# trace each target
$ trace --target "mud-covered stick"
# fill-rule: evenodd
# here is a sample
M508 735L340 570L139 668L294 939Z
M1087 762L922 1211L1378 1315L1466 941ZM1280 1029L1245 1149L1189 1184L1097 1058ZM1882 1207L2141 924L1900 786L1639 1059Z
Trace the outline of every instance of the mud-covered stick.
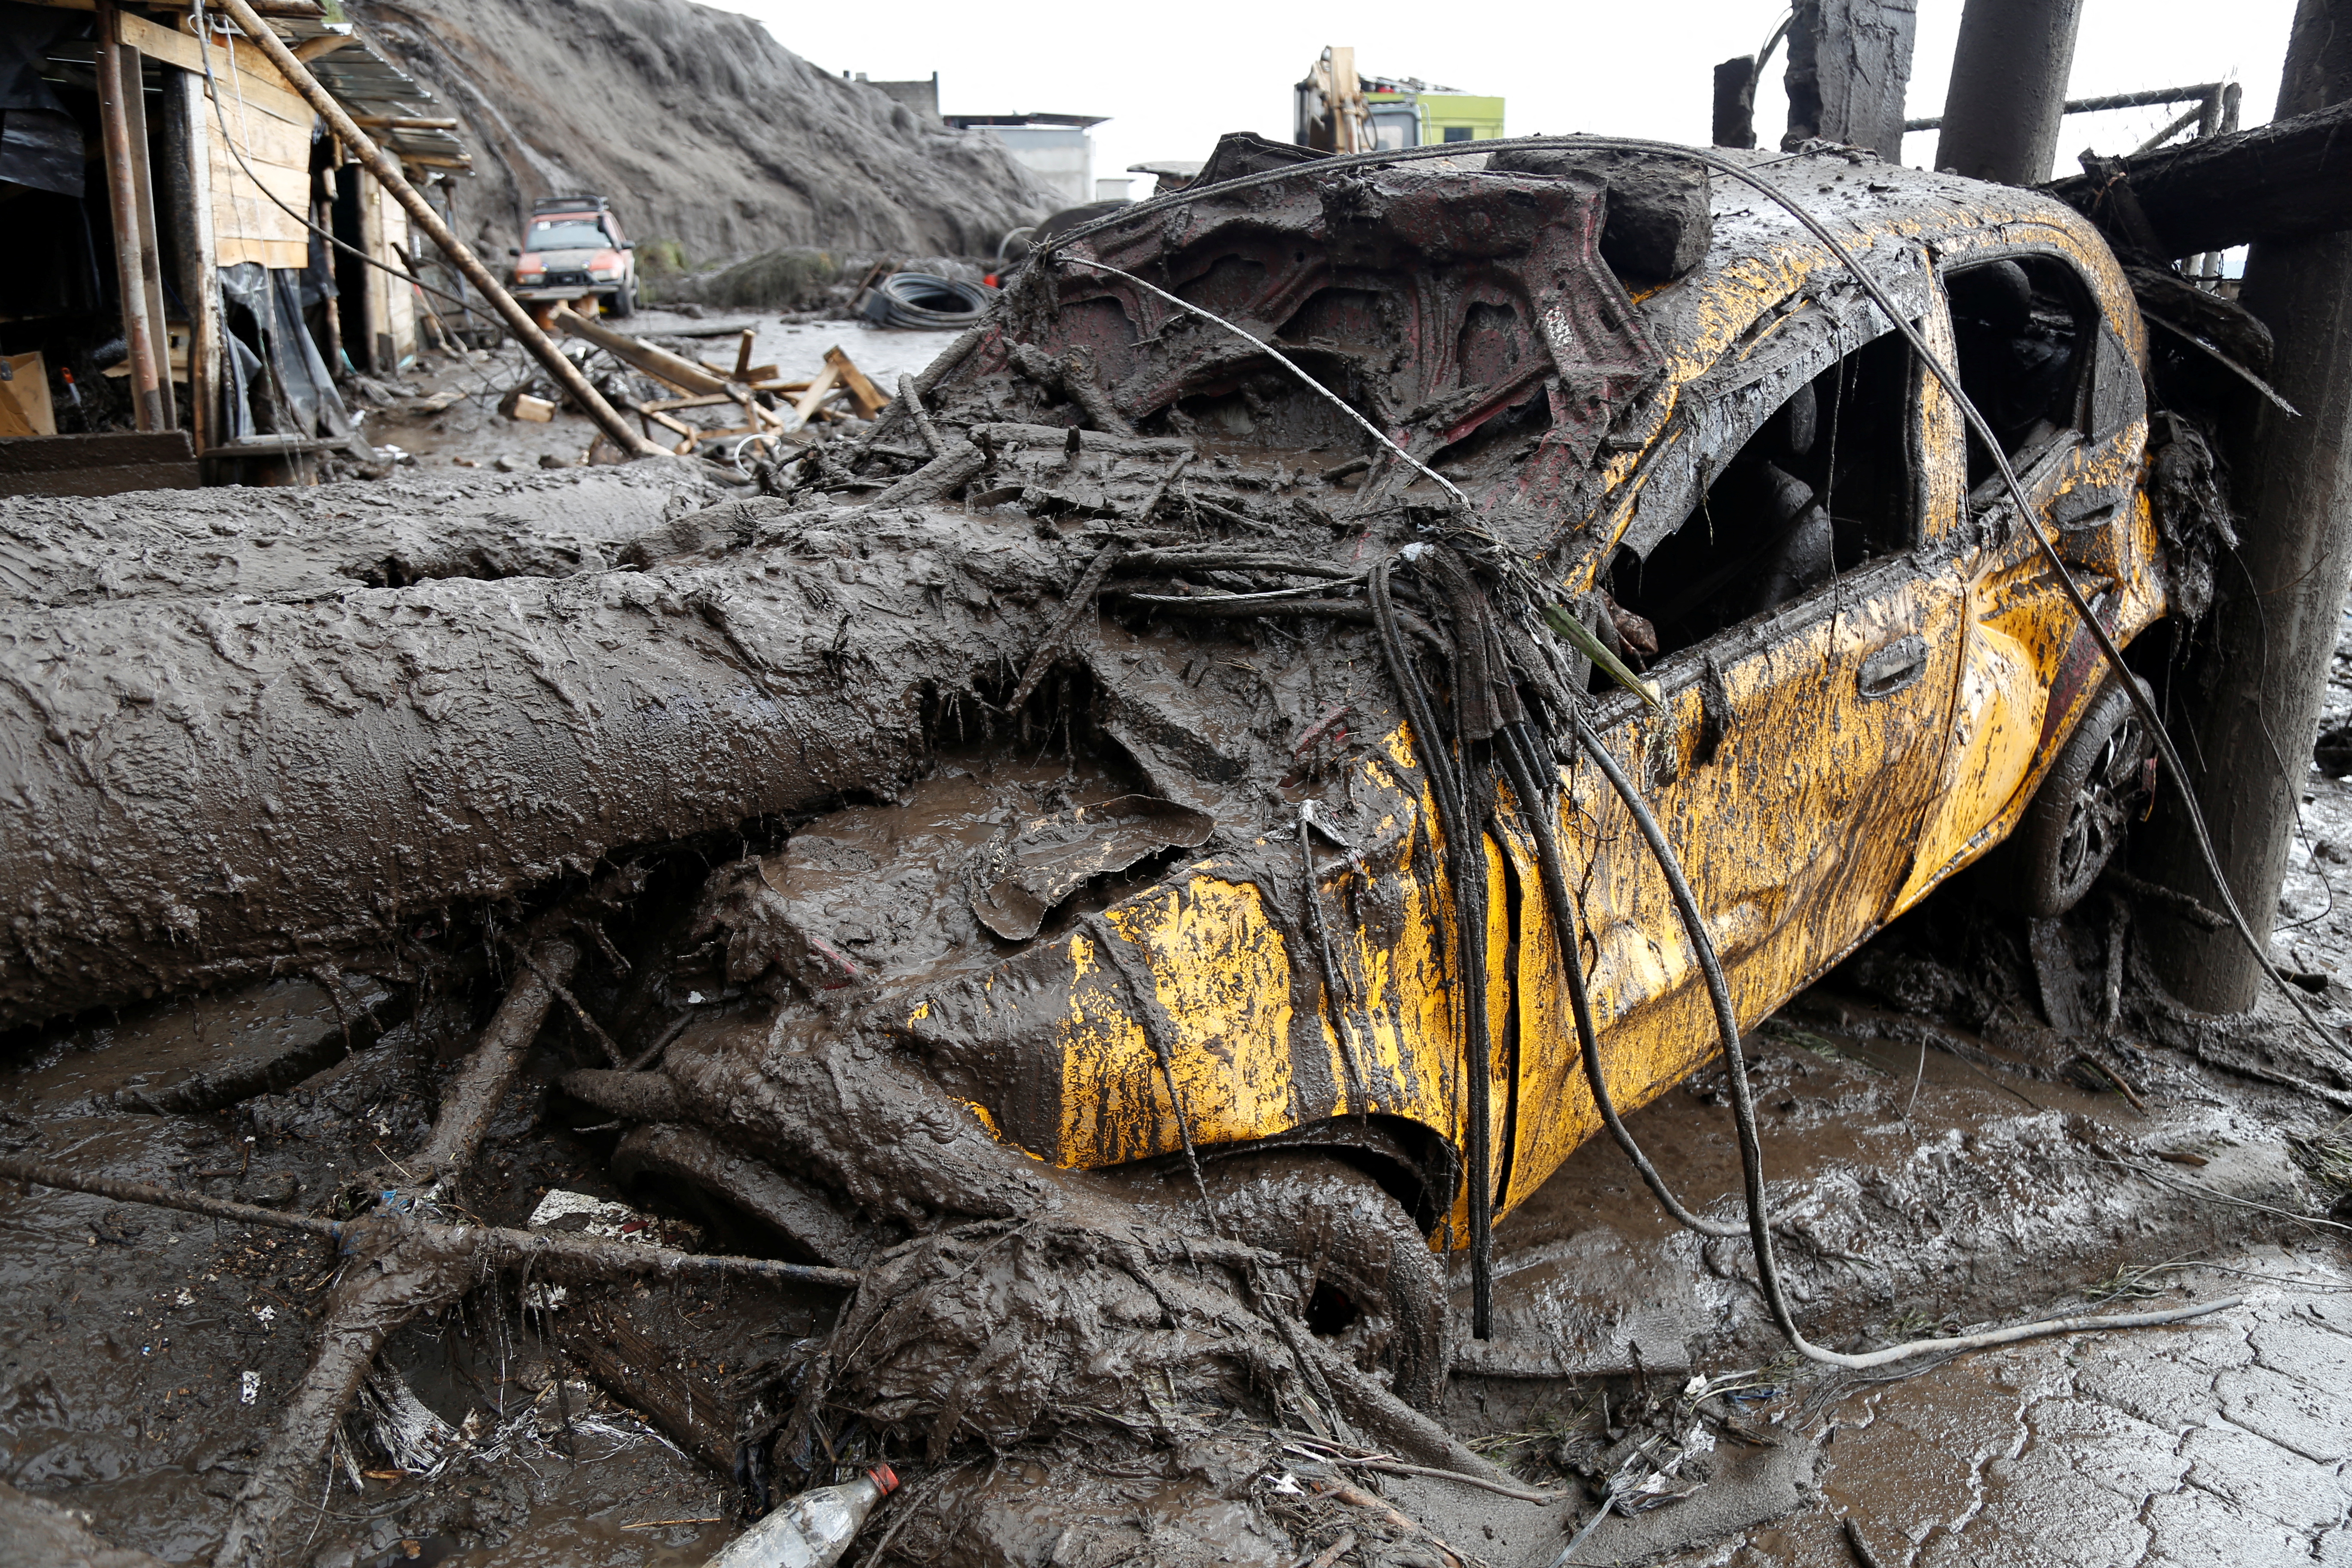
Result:
M578 946L563 937L539 941L525 951L525 969L517 974L456 1081L447 1088L427 1140L408 1163L425 1183L446 1173L462 1172L469 1164L542 1026L554 992L572 973L578 961Z
M410 1233L504 1266L530 1262L535 1270L605 1276L691 1272L730 1273L845 1289L856 1288L861 1278L859 1271L763 1258L690 1253L626 1242L599 1242L496 1226L453 1226L400 1216L380 1216L341 1222L225 1200L143 1183L68 1171L39 1162L0 1155L0 1176L30 1184L317 1236L341 1243L373 1226L393 1233Z
M1842 1521L1843 1531L1847 1543L1860 1568L1882 1568L1881 1561L1867 1543L1852 1516L1847 1514Z
M1025 671L1005 707L1007 710L1017 710L1022 707L1053 663L1054 653L1092 607L1096 595L1124 547L1123 541L1115 539L1104 545L1085 569L1073 589L1063 611L1033 654Z
M934 458L944 454L945 446L930 417L911 375L902 374L898 378L898 388L899 401L912 417L920 438Z
M237 1223L262 1226L336 1239L343 1228L338 1222L137 1182L67 1171L43 1163L12 1157L0 1157L0 1175L25 1183L84 1193L123 1202L167 1207Z

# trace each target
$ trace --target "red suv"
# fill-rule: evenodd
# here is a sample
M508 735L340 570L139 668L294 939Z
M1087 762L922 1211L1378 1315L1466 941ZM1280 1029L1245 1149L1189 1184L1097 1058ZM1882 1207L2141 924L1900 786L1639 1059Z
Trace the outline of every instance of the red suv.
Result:
M576 300L592 291L613 316L631 316L637 301L634 244L626 238L605 196L579 195L536 201L521 247L509 252L515 258L512 279L517 299Z

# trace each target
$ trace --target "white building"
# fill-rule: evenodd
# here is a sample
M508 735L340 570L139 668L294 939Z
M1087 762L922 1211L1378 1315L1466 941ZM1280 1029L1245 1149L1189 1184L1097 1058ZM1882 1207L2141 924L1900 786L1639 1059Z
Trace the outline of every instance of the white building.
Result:
M1005 142L1014 160L1031 171L1062 207L1087 205L1098 199L1093 168L1094 146L1088 129L1108 118L1048 113L995 115L945 115L946 123L961 129L986 129Z

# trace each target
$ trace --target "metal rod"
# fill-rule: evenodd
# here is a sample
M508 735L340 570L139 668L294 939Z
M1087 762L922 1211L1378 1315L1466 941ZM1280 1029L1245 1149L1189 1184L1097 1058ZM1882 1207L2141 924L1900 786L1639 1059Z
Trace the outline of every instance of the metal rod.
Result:
M328 123L331 129L407 211L411 218L493 306L510 331L570 397L625 452L640 458L665 454L630 426L497 280L404 177L396 161L385 154L255 11L248 0L216 0L220 7L287 78L289 83Z
M2185 87L2151 89L2064 101L2063 112L2069 115L2137 107L2163 107L2174 104L2203 100L2224 90L2221 83L2206 83ZM1944 124L1941 115L1905 121L1905 132L1937 130Z

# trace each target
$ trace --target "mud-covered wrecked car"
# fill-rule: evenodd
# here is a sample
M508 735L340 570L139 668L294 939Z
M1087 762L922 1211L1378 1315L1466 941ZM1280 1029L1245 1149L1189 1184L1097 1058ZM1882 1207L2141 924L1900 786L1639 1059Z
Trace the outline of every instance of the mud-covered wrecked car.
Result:
M1948 392L1845 268L1778 204L1668 157L1505 149L1483 170L1299 166L1140 203L1035 256L997 305L868 432L812 447L766 495L679 516L571 573L401 577L282 535L268 592L240 593L233 550L184 572L153 539L99 592L58 587L16 612L0 698L7 778L0 1023L310 967L412 979L467 945L571 920L572 1008L602 1018L558 1110L610 1141L614 1171L755 1214L789 1252L869 1268L961 1221L1013 1215L1091 1170L1152 1211L1304 1260L1308 1321L1415 1404L1444 1379L1442 1253L1523 1201L1601 1124L1572 1016L1580 977L1616 1103L1643 1104L1711 1058L1718 1042L1692 947L1628 797L1644 801L1685 865L1745 1026L1972 862L2016 905L2046 915L2081 896L2153 783L2147 741ZM1982 410L2101 620L2126 645L2163 617L2189 540L2149 504L2141 320L2118 263L2081 217L2043 197L1830 152L1769 160L1769 176L1831 225ZM1003 1349L1002 1303L933 1334L866 1339L824 1394L948 1444L967 1428L1003 1443L1209 1341L1112 1365L1076 1328L1055 1373ZM21 581L68 578L67 525L19 521ZM971 1270L996 1242L919 1253L919 1267Z

